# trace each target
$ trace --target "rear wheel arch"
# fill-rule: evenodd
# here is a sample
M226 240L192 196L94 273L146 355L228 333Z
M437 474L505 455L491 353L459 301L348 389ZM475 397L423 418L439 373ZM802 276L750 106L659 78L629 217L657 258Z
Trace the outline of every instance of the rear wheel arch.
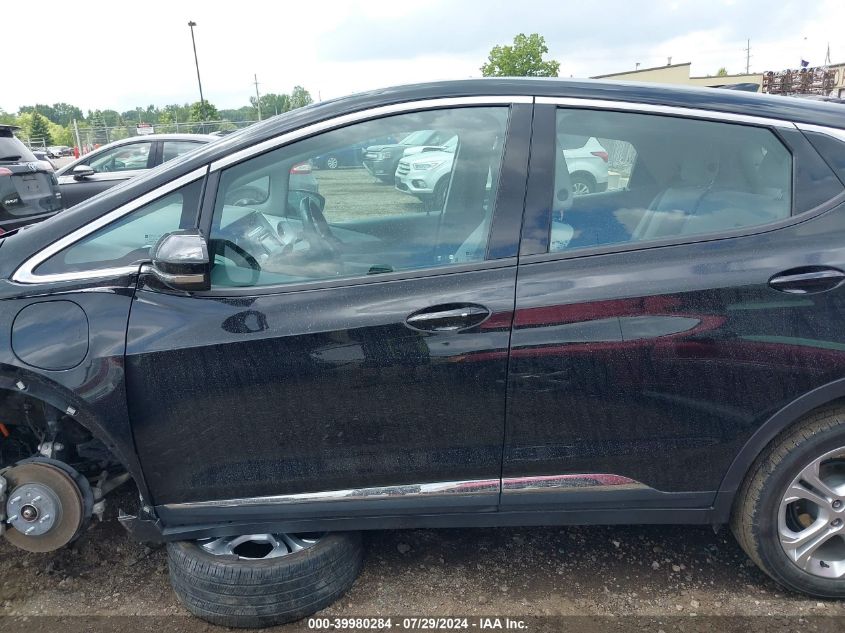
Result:
M734 498L761 453L786 430L805 419L814 410L839 404L845 409L845 378L830 382L800 396L770 416L753 434L738 452L722 480L714 506L714 523L725 523L729 520Z

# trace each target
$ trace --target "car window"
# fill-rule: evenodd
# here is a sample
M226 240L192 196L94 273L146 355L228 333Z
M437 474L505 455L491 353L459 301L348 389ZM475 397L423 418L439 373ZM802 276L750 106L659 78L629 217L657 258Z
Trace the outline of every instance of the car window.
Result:
M149 154L152 146L152 142L141 142L122 145L105 150L85 162L97 173L115 172L146 169L148 165Z
M788 150L770 130L758 127L675 117L593 110L561 109L557 110L556 156L550 242L550 252L624 243L640 242L728 231L772 222L790 216L792 195L792 159Z
M0 162L31 162L37 160L33 154L21 141L5 130L0 130Z
M177 140L166 140L162 142L162 162L167 162L183 154L193 150L201 146L203 144L195 141Z
M323 279L349 278L483 260L498 184L508 112L504 106L439 110L399 115L353 125L304 140L254 158L225 170L221 175L211 233L210 250L214 255L212 285L222 287L282 284ZM408 147L397 164L394 179L386 183L372 176L361 164L327 166L320 158L338 154L341 148L364 146L372 139L401 136L407 130L427 131L418 138L429 139L433 129L443 141L455 138L450 147Z
M150 248L166 233L183 228L196 227L201 187L201 181L195 181L139 208L71 245L44 262L35 270L35 274L53 274L65 272L95 270L129 265L149 260Z

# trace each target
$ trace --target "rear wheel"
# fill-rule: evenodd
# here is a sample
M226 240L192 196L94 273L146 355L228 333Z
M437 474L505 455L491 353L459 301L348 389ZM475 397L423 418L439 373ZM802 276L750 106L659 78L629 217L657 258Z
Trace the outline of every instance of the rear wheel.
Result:
M576 196L586 195L595 192L597 188L596 181L590 174L580 172L571 175L571 186L573 195Z
M178 597L192 614L215 624L234 627L264 627L297 620L324 608L336 600L352 585L360 570L363 554L360 533L322 534L257 534L168 543L168 556L171 582Z
M757 460L736 499L732 520L732 529L743 549L767 574L788 588L820 597L845 598L845 408L820 409L792 428L781 434Z
M340 165L339 159L335 156L329 156L325 161L326 168L332 170L337 169Z

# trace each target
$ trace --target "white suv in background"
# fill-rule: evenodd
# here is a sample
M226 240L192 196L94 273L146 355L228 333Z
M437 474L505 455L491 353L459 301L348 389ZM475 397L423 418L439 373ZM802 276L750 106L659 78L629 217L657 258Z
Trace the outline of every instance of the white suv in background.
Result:
M396 169L395 176L395 188L403 192L418 197L428 209L441 209L445 200L448 184L448 177L451 172L457 141L456 135L441 147L416 147L406 150ZM571 179L573 195L577 196L606 191L608 184L608 153L595 137L571 137L563 152Z

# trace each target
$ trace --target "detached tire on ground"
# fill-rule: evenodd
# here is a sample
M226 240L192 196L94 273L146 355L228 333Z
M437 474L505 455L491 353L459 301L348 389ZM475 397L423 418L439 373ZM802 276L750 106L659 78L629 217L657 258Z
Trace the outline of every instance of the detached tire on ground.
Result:
M789 589L824 598L845 598L845 409L840 405L819 409L779 435L757 459L747 476L735 500L731 523L732 530L741 546L753 561L772 578Z
M363 550L360 532L324 534L303 549L288 547L289 553L264 557L255 549L244 554L251 557L245 559L232 551L237 539L278 538L281 548L284 535L259 535L200 541L185 541L169 543L167 547L171 583L179 599L191 613L214 624L232 627L264 627L298 620L327 607L351 587L359 572L363 561ZM208 550L217 547L217 553Z

